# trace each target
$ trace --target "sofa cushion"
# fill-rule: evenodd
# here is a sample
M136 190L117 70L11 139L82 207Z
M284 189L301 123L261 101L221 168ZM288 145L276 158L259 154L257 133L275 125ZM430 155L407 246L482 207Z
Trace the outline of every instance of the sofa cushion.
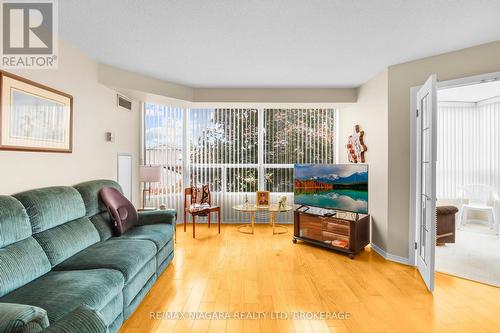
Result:
M111 218L109 213L107 211L95 215L89 218L98 232L100 237L100 240L103 241L113 237L113 223L114 223Z
M36 240L32 236L23 240L7 246L0 249L0 297L28 283L50 271L51 268L49 260Z
M49 259L52 266L56 265L74 254L99 241L100 239L98 232L90 221L85 216L85 207L81 196L78 191L71 187L59 186L32 190L16 194L15 196L22 204L25 208L30 219L33 232L33 236L40 244Z
M8 196L0 196L0 297L16 289L48 272L50 268L49 260L40 246L32 236L31 225L26 211L23 205L15 198Z
M126 319L128 319L133 313L137 308L146 296L148 292L149 292L153 285L156 280L156 276L154 273L144 284L142 288L136 293L136 295L130 303L130 304L124 306L123 312L125 320Z
M172 240L169 242L161 249L159 251L157 254L157 260L159 267L163 262L163 261L169 257L174 251L174 241Z
M138 294L152 277L156 277L156 269L157 265L154 257L149 261L148 261L134 277L127 281L123 290L123 301L124 307L128 306L137 296Z
M173 237L173 226L170 224L156 224L152 225L137 226L129 230L119 238L128 239L142 239L149 240L155 243L157 252L167 244Z
M85 216L85 207L81 196L73 187L58 186L52 187L37 189L19 193L14 195L24 206L30 219L33 233L37 233L76 219Z
M24 207L18 200L10 196L0 196L0 248L24 239L32 235L31 225L28 216Z
M84 305L99 311L103 310L108 304L121 295L124 284L123 276L117 271L106 269L97 269L95 270L69 271L52 271L1 298L0 302L6 302L33 305L46 310L50 323L55 323L64 316L82 305ZM112 317L107 324L110 324L120 313L116 313ZM121 311L119 306L116 311Z
M99 195L100 190L105 187L112 187L121 191L121 188L119 184L110 180L94 180L75 185L74 188L79 192L83 199L86 210L86 215L94 225L98 232L101 240L107 240L113 236L113 223L107 210Z
M456 214L459 210L457 207L453 206L437 206L436 209L436 214L439 215L452 215Z
M87 217L83 217L73 221L63 224L39 233L35 234L34 237L39 243L45 252L52 266L54 266L86 248L100 241L99 235L96 229Z
M143 240L130 240L115 238L94 244L54 267L55 270L70 270L93 269L104 268L113 269L119 271L123 274L126 283L138 273L145 264L155 256L156 252L156 247L151 241Z
M107 211L106 207L100 198L99 195L100 190L105 187L112 187L122 192L120 185L116 182L111 180L94 180L74 185L74 187L80 194L83 199L86 211L86 216L91 217L99 213Z

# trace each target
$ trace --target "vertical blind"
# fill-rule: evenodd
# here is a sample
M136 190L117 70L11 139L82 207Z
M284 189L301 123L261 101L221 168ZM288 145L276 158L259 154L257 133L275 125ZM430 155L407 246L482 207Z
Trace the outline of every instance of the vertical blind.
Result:
M147 165L162 165L161 182L148 184L151 189L150 194L146 199L148 200L147 205L157 207L161 204L165 204L167 207L176 209L177 213L182 215L183 207L183 174L182 169L183 129L183 110L179 108L149 103L145 103L144 108L144 163Z
M443 102L438 103L437 124L438 122L437 137L437 193L438 199L456 199L459 193L460 186L472 184L482 184L493 186L498 193L500 189L500 99L475 103Z
M335 162L334 147L335 138L334 125L335 114L333 109L310 109L299 108L295 109L264 109L264 157L265 189L274 192L293 192L293 163L317 163L326 164Z
M183 203L178 194L183 193L183 186L208 184L211 190L214 203L222 207L222 220L228 222L239 222L249 218L233 210L232 206L243 203L246 197L251 202L255 202L255 190L271 190L271 202L277 202L280 195L287 195L289 202L293 203L293 163L335 163L335 109L298 108L294 109L262 108L196 108L183 110L145 103L145 149L146 163L164 165L166 173L175 169L175 174L164 178L155 191L154 204L164 203L170 207L176 207L181 217ZM285 222L294 220L291 213L278 215L278 221ZM259 213L256 220L267 220L267 213ZM175 188L171 188L173 179L176 183ZM183 146L187 150L183 155ZM186 156L184 162L181 156Z

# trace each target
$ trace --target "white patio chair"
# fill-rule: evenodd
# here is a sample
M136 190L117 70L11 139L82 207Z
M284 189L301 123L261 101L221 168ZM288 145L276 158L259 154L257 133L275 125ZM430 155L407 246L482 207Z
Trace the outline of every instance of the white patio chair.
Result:
M472 184L474 185L466 185L461 187L459 192L460 202L460 223L463 227L467 222L468 212L473 210L486 212L488 216L489 227L498 235L499 233L499 224L496 218L495 209L496 202L499 200L497 193L493 187L485 185Z

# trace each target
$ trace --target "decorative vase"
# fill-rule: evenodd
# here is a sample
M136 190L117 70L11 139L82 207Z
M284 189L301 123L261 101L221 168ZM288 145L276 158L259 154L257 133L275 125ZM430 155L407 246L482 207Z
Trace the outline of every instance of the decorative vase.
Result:
M281 210L285 209L286 205L287 199L286 195L281 195L279 200L278 205L279 210Z

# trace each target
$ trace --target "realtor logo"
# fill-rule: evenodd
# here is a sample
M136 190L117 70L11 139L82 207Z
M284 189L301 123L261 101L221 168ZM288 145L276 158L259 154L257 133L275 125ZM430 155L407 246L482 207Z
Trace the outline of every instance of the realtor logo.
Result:
M26 0L22 1L18 0L2 0L1 4L2 30L1 37L2 55L1 68L27 69L40 68L44 69L57 68L57 0L44 0L34 1Z

